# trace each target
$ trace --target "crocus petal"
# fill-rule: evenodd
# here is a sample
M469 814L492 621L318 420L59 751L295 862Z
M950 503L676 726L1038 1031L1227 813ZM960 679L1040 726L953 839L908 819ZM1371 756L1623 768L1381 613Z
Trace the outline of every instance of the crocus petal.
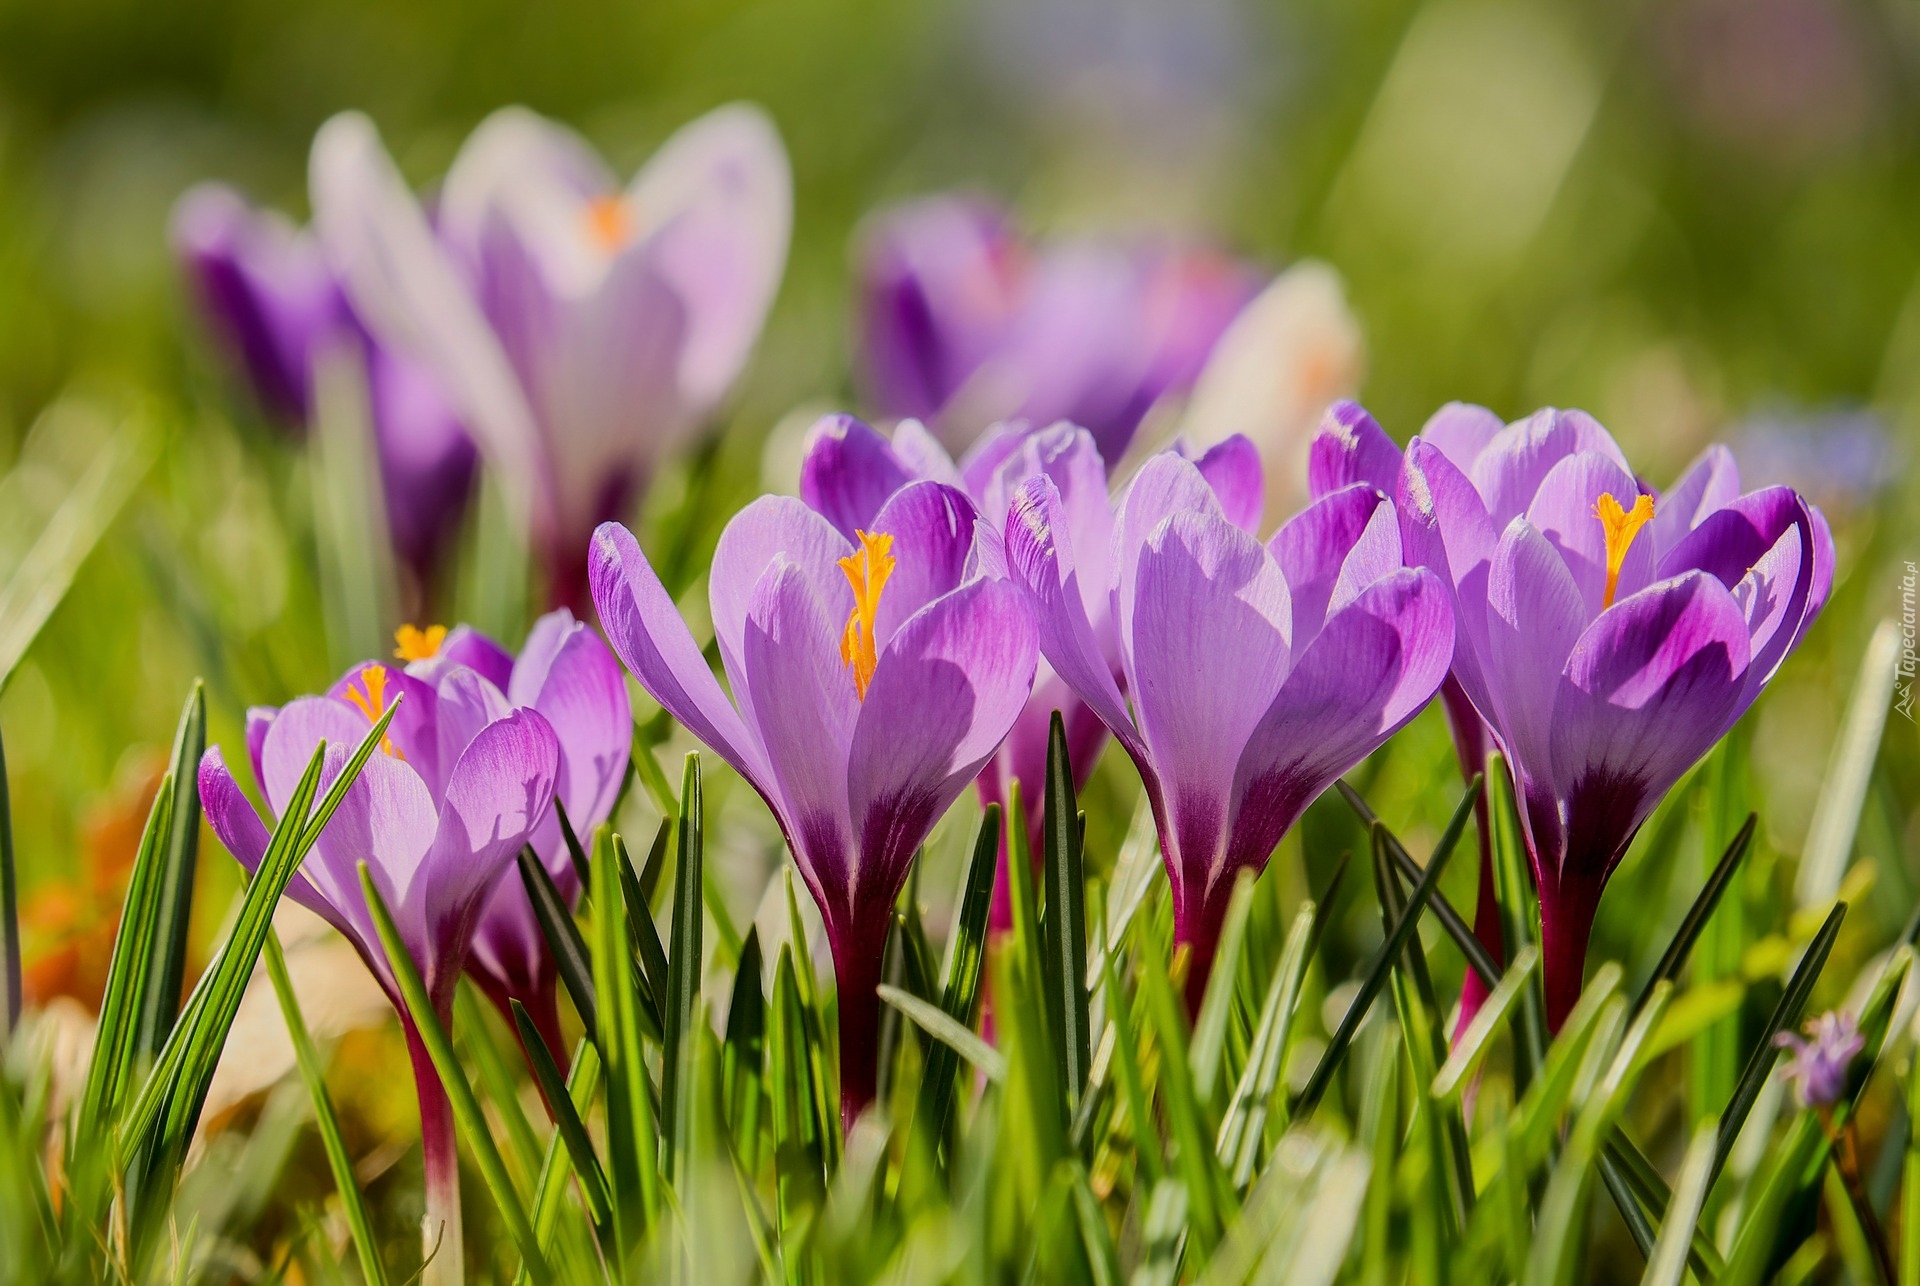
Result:
M245 735L249 761L254 781L265 791L265 777L262 757L266 738L279 711L279 707L265 706L248 707L245 716Z
M505 486L509 500L523 515L531 513L535 495L546 479L538 430L524 393L497 340L453 263L447 258L366 116L345 112L324 124L314 139L309 178L315 221L328 256L357 312L387 342L407 351L432 368Z
M910 484L890 498L875 519L875 534L891 534L895 566L881 594L875 626L875 647L882 652L901 624L935 598L953 591L964 580L974 543L976 514L965 493L940 483L927 481Z
M760 578L751 600L743 647L743 684L757 695L752 707L795 855L816 892L847 888L853 849L847 814L847 758L859 709L854 677L839 655L840 622L823 616L816 586L800 566L778 557Z
M1589 620L1602 610L1608 571L1608 549L1605 525L1596 513L1601 495L1612 495L1623 509L1632 509L1640 492L1630 473L1600 453L1583 452L1564 457L1547 473L1526 511L1527 521L1557 550L1581 591ZM1653 580L1654 541L1643 531L1626 548L1616 588L1616 599L1630 596Z
M416 881L440 823L434 801L418 775L403 762L378 751L369 757L319 838L302 870L320 896L356 929L364 951L377 956L380 945L359 886L358 864L366 862L411 954L424 969L431 962L433 945L416 897ZM342 772L353 747L329 745L322 790Z
M779 558L800 567L833 614L843 621L853 606L852 592L837 562L852 551L852 545L819 513L793 497L763 496L747 505L728 522L715 549L709 576L709 604L716 640L742 714L753 721L752 692L744 677L744 642L752 598L765 572Z
M323 739L331 747L340 747L351 753L366 736L370 725L365 716L343 702L329 697L302 697L282 708L267 732L261 748L259 784L269 806L277 816L285 810L318 745Z
M1355 576L1361 587L1400 565L1401 550L1395 512L1385 498L1370 485L1357 484L1320 498L1282 526L1268 542L1268 548L1287 585L1291 601L1292 640L1296 650L1303 648L1318 634L1328 614L1336 585L1346 577L1345 565L1370 532L1369 549L1361 558L1369 574ZM1386 530L1374 532L1375 522L1381 522Z
M846 782L853 823L860 835L860 861L851 896L890 903L911 857L932 826L979 771L1014 724L1033 687L1039 644L1032 616L1013 585L980 579L934 602L903 624L880 660L853 732Z
M1316 499L1357 483L1365 483L1385 492L1391 492L1400 469L1401 451L1368 412L1351 400L1336 401L1325 413L1309 449L1308 482L1310 495Z
M1003 530L1016 491L1028 478L1043 475L1054 481L1076 559L1087 614L1092 622L1106 622L1110 609L1110 576L1114 523L1113 504L1108 492L1106 465L1088 431L1063 422L1038 431L1009 426L997 438L1003 445L996 468L983 476L974 465L969 465L969 492L977 499L982 517L998 532Z
M419 891L409 890L408 903L417 907L438 955L463 949L487 894L550 808L558 772L559 748L552 727L536 711L522 709L485 727L465 749L449 776L444 804L424 862Z
M1606 456L1631 477L1631 468L1610 434L1587 413L1545 408L1499 432L1478 455L1469 474L1482 497L1496 530L1502 530L1514 515L1525 512L1551 469L1567 456L1590 451Z
M205 816L217 839L251 876L256 872L265 855L272 836L227 767L218 745L207 749L198 768L198 791ZM337 925L339 917L298 870L287 885L287 895Z
M437 726L438 705L432 685L417 678L397 665L382 660L354 666L329 688L327 695L358 710L362 702L371 699L367 670L376 668L384 672L382 696L386 706L399 705L388 729L387 739L433 789L440 784L451 761L441 761ZM347 742L349 750L358 742Z
M806 505L826 518L850 543L858 529L869 528L886 499L915 477L895 454L888 440L869 426L849 415L822 416L809 431L798 491Z
M1569 848L1562 862L1603 878L1653 804L1720 737L1728 713L1741 698L1749 655L1746 619L1727 589L1709 574L1695 571L1656 584L1615 605L1585 630L1572 651L1555 701L1552 745L1553 777L1564 797Z
M1731 451L1723 444L1716 443L1709 446L1671 487L1658 495L1652 531L1656 550L1663 556L1710 514L1731 503L1740 496L1740 479L1738 467Z
M770 780L759 745L723 692L674 605L631 533L618 523L605 523L597 530L591 552L590 575L593 598L609 642L630 673L681 724L764 791Z
M483 729L509 715L513 706L499 689L475 671L461 667L452 667L442 675L436 689L436 722L438 737L436 761L448 776L433 778L421 773L437 801L444 792L452 771L469 745Z
M1551 790L1552 724L1555 698L1565 666L1591 615L1571 572L1553 545L1524 518L1515 518L1504 533L1490 568L1486 614L1487 650L1483 659L1497 726L1502 729L1505 748L1525 786Z
M1134 759L1152 793L1159 788L1146 747L1134 727L1108 661L1089 620L1060 494L1050 478L1032 478L1018 490L1008 518L1005 540L1009 577L1025 592L1037 626L1040 650L1054 669L1106 725Z
M1203 450L1192 449L1183 441L1175 446L1179 454L1191 461L1214 492L1228 521L1248 532L1259 532L1264 505L1264 482L1262 462L1257 449L1247 437L1234 434Z
M503 691L508 689L515 663L514 657L496 641L481 632L463 624L450 631L436 655L418 665L429 666L439 663L464 666L474 670ZM410 664L408 673L415 673L414 666Z
M1136 618L1135 603L1138 564L1149 535L1171 514L1191 510L1225 518L1218 497L1194 464L1174 452L1163 452L1149 459L1132 480L1115 513L1113 543L1113 611L1123 655L1131 666L1132 643L1131 624Z
M1435 412L1422 427L1418 436L1438 449L1463 473L1469 473L1478 456L1505 427L1500 418L1485 407L1458 401L1448 403Z
M624 678L615 659L593 631L562 609L542 617L536 624L516 664L507 695L512 706L536 709L552 727L560 748L558 794L576 831L583 834L608 819L626 771L632 742L632 715ZM554 865L566 865L556 821L542 824L535 848Z
M1252 536L1217 515L1175 513L1154 531L1140 557L1135 619L1129 623L1135 646L1129 686L1140 731L1161 771L1175 845L1182 862L1212 862L1224 837L1228 804L1227 789L1244 746L1288 673L1290 625L1289 588L1272 559Z
M968 489L958 466L936 437L918 419L908 418L895 425L891 442L894 454L913 476L944 483L964 491Z
M1455 623L1460 637L1454 660L1455 674L1473 704L1484 712L1492 707L1478 658L1486 651L1485 616L1488 568L1499 536L1472 481L1436 447L1416 437L1408 446L1396 492L1396 510L1401 520L1403 549L1407 564L1432 568L1453 590Z

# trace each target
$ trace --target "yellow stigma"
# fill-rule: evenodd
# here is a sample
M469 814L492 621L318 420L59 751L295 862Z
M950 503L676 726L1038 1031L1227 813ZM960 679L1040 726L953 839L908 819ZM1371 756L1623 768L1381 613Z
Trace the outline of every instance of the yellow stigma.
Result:
M891 552L892 534L871 534L858 529L859 550L838 561L853 590L855 605L846 625L841 644L842 662L852 669L858 697L863 701L877 665L875 625L881 593L896 564Z
M631 238L635 229L630 204L622 194L609 194L590 199L585 205L585 220L589 238L603 251L610 254L621 249Z
M377 722L387 709L386 689L387 671L382 665L370 663L362 668L358 676L360 687L349 683L345 695L366 717L370 725ZM380 749L388 756L405 761L405 757L393 744L389 735L383 735Z
M1603 493L1595 505L1594 513L1601 523L1605 534L1607 570L1603 599L1603 610L1613 604L1625 559L1635 537L1642 527L1654 517L1653 497L1645 494L1638 495L1631 509L1626 509L1609 493Z
M437 654L448 633L444 625L431 625L423 629L406 623L395 632L396 647L393 654L399 660L410 662L430 659Z

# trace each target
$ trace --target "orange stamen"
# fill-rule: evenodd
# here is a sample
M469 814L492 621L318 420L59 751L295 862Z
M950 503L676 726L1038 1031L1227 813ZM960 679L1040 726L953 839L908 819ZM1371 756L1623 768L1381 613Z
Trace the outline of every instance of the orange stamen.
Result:
M635 228L630 204L622 194L609 194L589 199L585 207L585 217L588 235L601 250L610 254L622 248L630 239Z
M841 644L842 662L852 669L858 696L863 702L877 665L875 631L878 605L882 591L896 564L891 552L892 534L873 535L863 530L856 530L860 548L838 562L853 589L855 605L846 625Z
M407 662L431 659L437 654L448 633L447 627L440 625L431 625L423 629L406 623L395 632L396 647L393 654L397 659Z
M367 718L370 725L377 722L387 709L386 689L387 671L382 665L370 663L362 668L358 677L361 688L349 683L345 695ZM393 744L389 735L383 735L380 747L383 753L402 761L406 758Z
M1607 570L1603 599L1603 610L1613 604L1625 558L1637 534L1655 515L1652 497L1645 494L1638 495L1631 509L1626 509L1609 493L1603 493L1595 505L1594 513L1602 524L1605 535Z

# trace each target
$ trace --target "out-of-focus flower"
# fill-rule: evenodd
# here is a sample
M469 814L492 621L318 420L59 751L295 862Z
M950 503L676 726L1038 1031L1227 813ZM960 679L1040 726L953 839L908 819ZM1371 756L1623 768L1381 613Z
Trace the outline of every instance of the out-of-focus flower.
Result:
M186 193L175 208L171 237L205 316L243 368L263 407L280 420L303 429L313 420L315 367L331 349L356 354L363 366L389 529L397 553L421 587L431 583L438 561L457 532L471 490L476 459L474 448L439 381L420 363L373 339L349 305L314 238L275 212L253 209L231 188L207 183Z
M880 970L891 910L917 847L1011 729L1032 688L1037 656L1033 622L1013 587L989 574L1001 560L999 544L962 491L930 480L900 488L850 542L828 520L791 497L761 497L734 517L721 536L711 567L710 597L716 640L735 697L729 701L632 534L617 524L605 524L595 536L591 569L594 599L614 650L640 683L683 725L743 775L768 802L824 918L837 977L843 1120L849 1125L875 1094Z
M1854 1058L1864 1049L1865 1041L1854 1016L1844 1012L1830 1011L1804 1025L1805 1039L1788 1032L1778 1033L1774 1039L1775 1046L1791 1051L1791 1058L1781 1070L1782 1076L1792 1085L1796 1100L1802 1109L1830 1107L1845 1089L1848 1070Z
M341 772L350 753L392 702L400 703L379 752L371 754L302 867L287 886L287 896L318 914L351 941L401 1016L420 1102L429 1219L446 1230L434 1280L460 1281L458 1177L453 1119L447 1094L401 998L363 894L358 869L365 862L423 979L442 1024L450 1024L454 986L467 961L477 924L500 875L550 812L560 765L559 745L549 721L533 709L513 709L495 684L471 667L450 663L425 679L377 660L353 667L326 695L300 698L278 710L250 712L247 743L257 782L275 815L286 807L317 745L327 743L323 787ZM249 872L257 869L269 842L268 829L229 771L217 745L202 759L198 784L206 816L221 841Z
M1196 383L1181 426L1182 435L1202 449L1238 433L1253 440L1265 467L1266 491L1263 530L1270 530L1307 499L1307 446L1322 415L1334 401L1356 392L1364 369L1364 345L1358 322L1348 307L1338 272L1322 262L1304 261L1283 271L1237 316L1215 346Z
M884 416L923 419L949 446L964 446L991 424L1016 418L1043 425L1064 419L1087 429L1108 462L1118 461L1142 420L1163 396L1187 392L1222 332L1259 289L1253 270L1209 250L1163 244L1131 246L1072 240L1033 248L1019 239L1001 210L978 198L939 195L883 211L864 228L857 247L860 372L870 402Z
M643 489L655 464L707 420L742 370L776 292L788 244L792 191L786 157L771 123L756 109L738 104L720 109L679 130L624 188L577 134L520 108L497 111L470 136L448 173L430 224L364 116L347 113L326 123L314 141L311 180L317 227L349 297L381 341L420 360L442 380L528 528L555 603L579 606L584 599L586 546L596 522L621 514Z
M1460 637L1452 671L1511 764L1541 903L1545 990L1549 1020L1556 1028L1580 992L1587 945L1601 892L1636 831L1661 797L1742 715L1818 616L1834 572L1832 539L1821 512L1784 486L1740 494L1739 470L1725 447L1712 447L1669 489L1659 494L1639 484L1611 435L1587 414L1546 409L1509 427L1483 408L1452 404L1430 419L1399 464L1398 501L1408 561L1437 570L1453 590ZM1398 453L1376 423L1364 415L1348 418L1312 466L1334 477L1388 478Z
M1904 452L1881 418L1869 409L1853 409L1811 414L1772 412L1752 416L1731 430L1728 443L1746 480L1757 485L1791 484L1843 525L1847 517L1873 504L1890 479L1898 477Z
M1190 946L1189 1005L1201 999L1235 876L1242 869L1260 870L1288 828L1320 793L1417 713L1440 687L1453 652L1453 621L1445 587L1433 572L1404 566L1393 504L1375 487L1360 482L1328 495L1282 526L1264 546L1255 536L1264 488L1258 456L1248 440L1232 437L1195 461L1170 451L1150 459L1131 484L1114 519L1111 596L1126 688L1123 699L1085 611L1083 559L1061 494L1046 476L1019 487L1006 528L1006 563L1034 606L1046 659L1103 721L1137 764L1151 802L1172 887L1176 941Z
M426 633L401 631L400 650L408 675L431 682L451 668L468 667L490 682L489 702L497 692L509 708L536 710L553 729L559 749L557 797L578 837L586 837L610 816L629 763L633 721L625 683L617 662L597 634L561 608L537 620L516 659L488 637L463 625L444 635L444 643ZM554 1056L564 1064L566 1052L560 1033L556 991L557 968L517 872L508 871L496 886L477 927L466 969L512 1025L509 1001L523 1004ZM550 812L537 826L529 841L569 905L580 896L579 879L560 829L558 814Z

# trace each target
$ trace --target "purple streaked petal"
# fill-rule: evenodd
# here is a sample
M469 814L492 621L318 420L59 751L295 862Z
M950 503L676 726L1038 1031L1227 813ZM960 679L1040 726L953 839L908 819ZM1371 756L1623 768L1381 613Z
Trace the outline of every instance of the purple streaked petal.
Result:
M262 756L267 736L279 712L279 707L267 706L254 706L248 708L245 714L245 737L249 762L254 782L264 793L265 779Z
M1035 436L1035 430L1025 420L1003 420L990 425L963 454L958 465L963 488L980 500L992 513L994 491L1009 492L1011 487L1034 473L1032 469L1006 469L1006 462ZM998 500L1002 508L1010 502L1010 494L1001 494Z
M1730 450L1723 444L1716 443L1709 446L1672 486L1656 496L1656 510L1651 532L1657 553L1663 556L1712 513L1733 502L1740 494L1740 478L1737 464Z
M1457 401L1448 403L1435 412L1420 429L1419 437L1438 449L1464 474L1470 474L1478 456L1506 426L1496 414L1483 406Z
M858 529L869 528L886 499L915 476L896 455L889 441L877 431L850 415L829 415L818 420L809 431L798 491L806 505L822 515L851 543Z
M1391 550L1393 567L1400 566L1400 547L1396 514L1382 495L1368 484L1356 484L1316 500L1274 533L1267 545L1288 587L1291 601L1292 638L1296 648L1304 648L1320 631L1349 556L1370 532L1377 518L1393 524ZM1381 567L1368 581L1393 568ZM1373 544L1385 543L1376 532Z
M1401 521L1403 553L1409 565L1432 568L1453 590L1455 626L1459 637L1454 659L1454 672L1472 702L1485 713L1492 706L1479 659L1486 651L1486 618L1487 574L1499 536L1472 481L1436 447L1417 437L1408 446L1396 494L1396 509Z
M482 632L463 624L451 630L435 656L420 665L432 665L437 662L464 666L474 670L503 691L508 691L516 659L503 646ZM409 673L414 673L414 666L409 666Z
M670 714L764 792L770 780L759 744L722 690L670 598L629 530L615 522L598 528L591 550L590 575L593 598L608 640L627 669Z
M1263 465L1256 447L1246 436L1235 434L1203 450L1192 449L1183 439L1174 448L1184 458L1190 460L1214 492L1228 521L1248 532L1257 534L1261 524L1265 494Z
M1545 408L1499 432L1478 455L1469 474L1484 501L1496 530L1502 530L1512 517L1527 511L1547 474L1565 457L1589 451L1606 456L1631 478L1631 467L1609 433L1589 415L1580 411Z
M778 557L761 577L751 600L743 647L744 686L757 695L752 707L795 855L816 891L845 887L854 843L847 817L847 756L860 706L853 674L839 656L840 621L824 616L818 590L802 567Z
M743 689L743 642L753 596L765 572L779 558L798 566L832 611L843 617L853 609L852 592L837 562L854 550L823 515L794 497L762 496L741 509L727 524L716 547L709 576L710 613L720 653L742 711L751 718L749 695Z
M1506 751L1517 772L1538 788L1551 789L1553 716L1555 698L1567 661L1592 615L1571 572L1555 547L1523 518L1515 518L1504 533L1490 565L1486 611L1487 652L1483 658L1484 670Z
M561 609L538 620L516 664L508 692L511 705L536 709L552 728L561 750L557 792L577 833L584 834L608 819L626 771L632 742L632 716L623 674L607 647L593 631ZM555 822L541 826L535 845L550 866L569 867Z
M378 943L359 884L358 865L364 861L370 868L411 953L424 968L430 964L432 945L417 896L416 880L440 823L433 799L418 774L399 759L377 752L369 756L302 868L317 894L358 930L362 944L377 952ZM353 746L337 747L329 743L321 790L326 791L344 768Z
M509 715L513 707L501 691L475 671L462 667L450 667L441 677L435 690L438 740L434 762L448 776L434 777L421 774L438 803L446 790L450 775L469 745L482 730Z
M1604 878L1653 804L1717 741L1742 694L1749 653L1747 622L1723 584L1704 572L1692 571L1649 587L1602 614L1579 638L1568 661L1553 709L1552 777L1564 800L1567 852L1542 878L1577 870L1582 876Z
M387 706L399 704L386 737L433 789L442 781L450 761L444 764L440 757L440 739L436 726L438 710L434 687L410 674L396 664L381 659L354 666L331 686L326 695L357 710L359 702L348 694L358 692L361 699L371 699L365 672L374 667L385 672L383 696ZM372 720L363 720L362 737ZM358 737L346 744L350 751L357 743Z
M1018 590L1006 582L978 580L930 604L902 626L882 656L853 731L846 780L847 798L861 844L851 899L890 904L912 856L933 825L992 755L1020 714L1033 687L1038 655L1036 628Z
M914 477L940 482L964 491L969 490L960 469L946 450L920 420L908 418L895 425L891 441L893 453Z
M974 544L976 517L974 506L964 493L940 482L914 482L893 495L875 518L874 534L892 534L893 570L880 597L875 623L875 650L885 651L896 630L929 602L956 589L965 577Z
M1123 657L1131 659L1137 571L1148 537L1165 518L1177 512L1194 511L1226 519L1217 496L1196 467L1177 453L1168 450L1151 457L1135 476L1118 505L1114 519L1112 583L1113 612Z
M1806 543L1810 528L1797 525L1789 527L1731 591L1749 622L1750 658L1742 700L1729 718L1729 724L1754 701L1796 643L1809 617L1808 602L1813 576Z
M1359 482L1391 494L1401 466L1401 451L1369 413L1356 402L1342 399L1328 408L1309 447L1308 480L1310 496L1317 499Z
M430 580L439 560L454 537L472 490L477 460L475 447L429 366L393 349L369 344L366 363L367 386L391 539L400 558L423 580Z
M1155 530L1140 558L1135 620L1129 623L1135 646L1128 684L1141 734L1162 774L1175 846L1182 862L1212 862L1224 837L1227 803L1225 789L1250 737L1288 674L1291 626L1288 586L1274 562L1254 537L1215 514L1175 513Z
M1630 473L1605 455L1583 451L1563 458L1546 475L1526 511L1527 521L1556 549L1579 588L1590 620L1601 612L1607 576L1608 556L1605 527L1595 508L1601 495L1612 495L1623 509L1632 509L1640 492ZM1655 562L1652 534L1643 532L1628 545L1616 589L1616 599L1628 597L1652 581Z
M1110 613L1110 569L1113 545L1114 511L1107 487L1105 464L1090 433L1064 422L1037 431L1010 427L1000 438L999 463L990 475L978 479L972 493L979 501L982 517L998 531L1003 530L1015 491L1029 478L1043 475L1052 480L1059 494L1089 619L1104 624Z
M272 838L266 826L229 771L218 745L207 749L198 768L198 792L207 821L221 843L251 877L256 871ZM287 887L286 895L340 927L340 917L319 895L301 872L296 871Z
M266 734L261 747L259 784L267 803L276 815L283 813L321 740L352 753L370 729L365 716L344 702L328 697L302 697L282 707Z

